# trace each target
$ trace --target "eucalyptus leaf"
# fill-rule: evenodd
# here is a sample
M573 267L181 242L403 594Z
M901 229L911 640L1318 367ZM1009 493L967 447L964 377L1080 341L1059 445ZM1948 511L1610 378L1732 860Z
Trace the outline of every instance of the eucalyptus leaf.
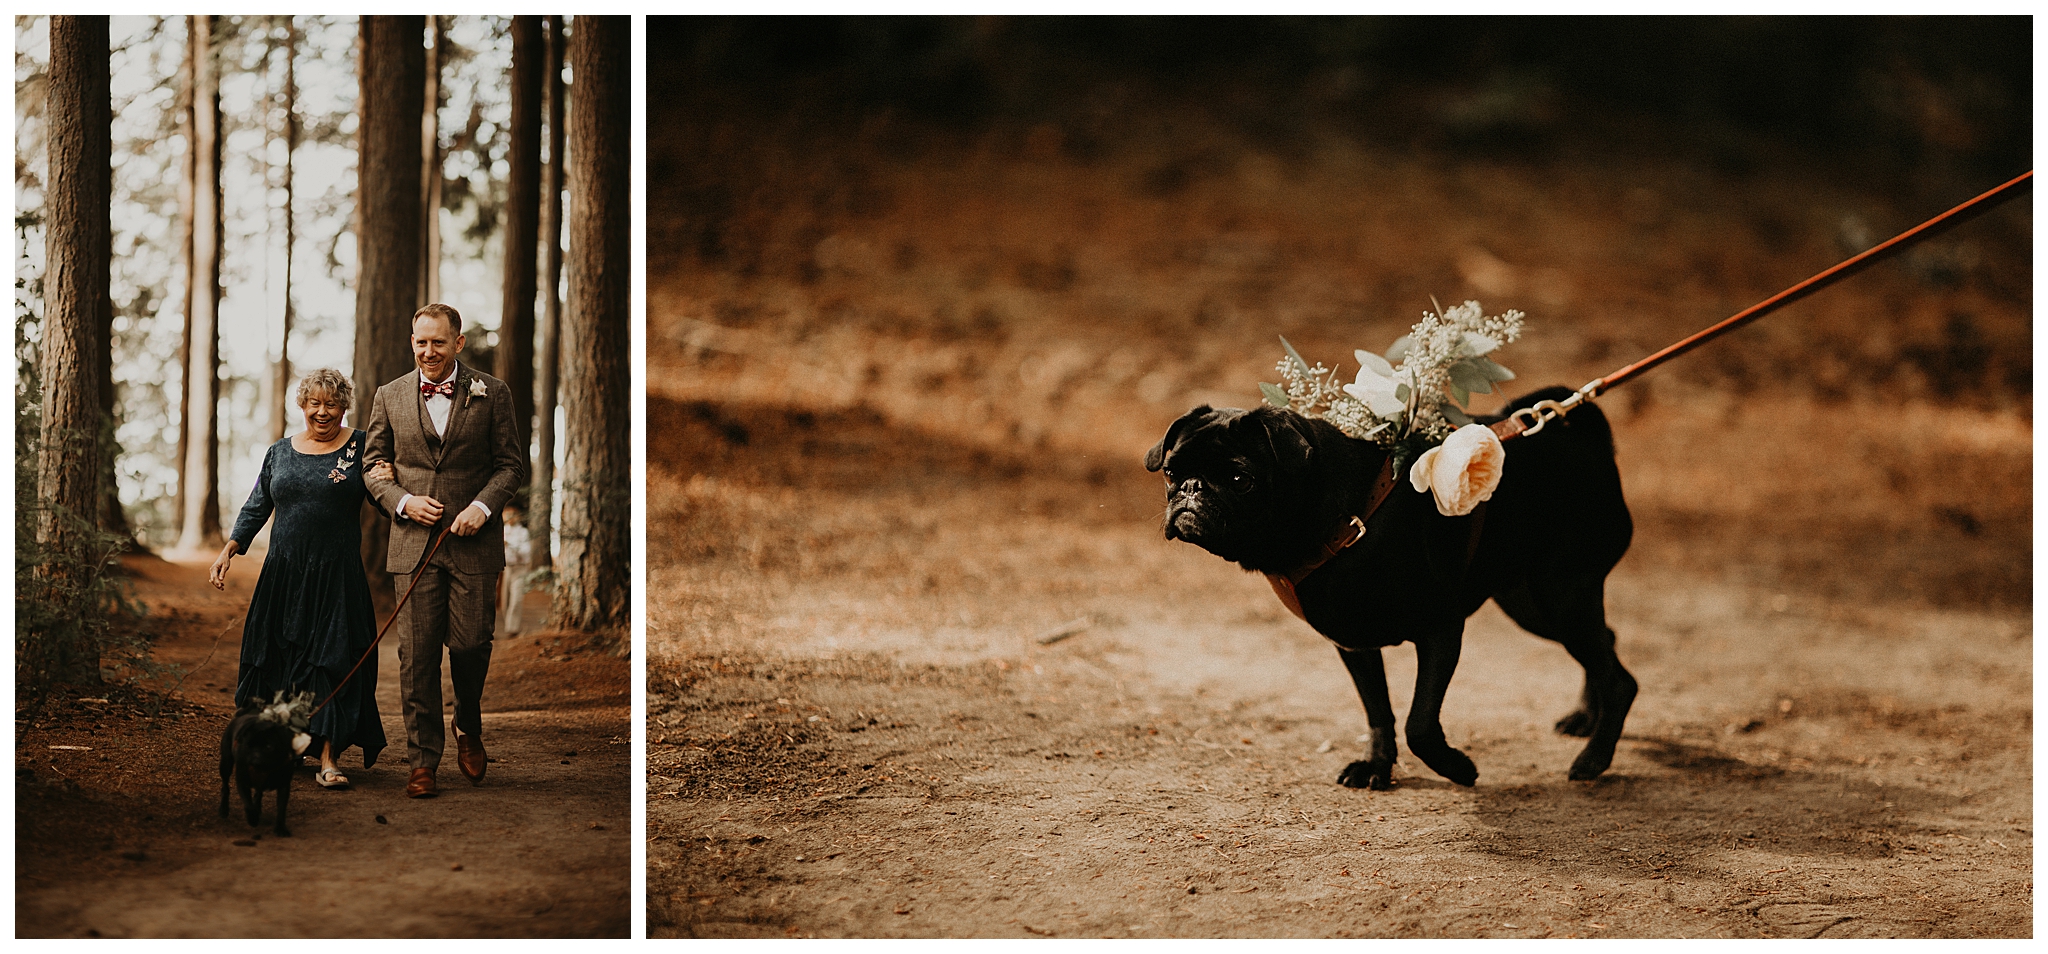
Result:
M1266 403L1277 408L1286 409L1290 406L1290 399L1283 389L1273 384L1261 382L1259 386Z
M1362 368L1370 370L1380 377L1391 378L1394 372L1392 364L1380 356L1364 350L1360 349L1354 351L1354 355Z
M1406 383L1401 383L1396 386L1395 391L1396 400L1401 402L1404 407L1409 400L1412 389L1410 385Z
M1400 362L1412 347L1414 342L1412 334L1404 334L1393 343L1384 354L1389 362Z
M1487 358L1481 357L1474 360L1474 364L1491 380L1495 382L1503 382L1515 379L1515 374L1504 366Z
M1470 395L1467 389L1461 386L1454 380L1449 386L1450 392L1459 405L1464 405L1469 403Z
M1454 425L1461 427L1474 423L1472 418L1454 406L1448 405L1441 405L1440 410L1444 417Z
M1455 386L1467 391L1484 394L1492 392L1492 379L1474 362L1485 360L1481 359L1469 359L1452 364L1448 369L1449 375ZM1461 404L1466 402L1461 398Z
M1299 374L1305 377L1311 373L1309 364L1300 356L1298 352L1284 336L1278 336L1289 357L1294 363Z

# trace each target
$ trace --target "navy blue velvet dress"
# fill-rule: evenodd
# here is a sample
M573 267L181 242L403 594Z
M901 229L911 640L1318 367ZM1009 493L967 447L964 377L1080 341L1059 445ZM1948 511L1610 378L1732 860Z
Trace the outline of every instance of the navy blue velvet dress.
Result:
M267 702L276 691L312 691L318 705L362 658L376 635L376 619L360 554L362 502L367 498L362 462L365 432L357 430L337 450L324 454L301 454L287 437L269 447L257 482L233 528L232 537L246 553L257 531L275 513L268 550L245 622L235 700L258 696ZM305 754L317 756L323 742L331 742L337 759L348 746L361 747L365 766L371 766L387 742L374 697L378 663L373 653L342 689L312 720L313 743Z

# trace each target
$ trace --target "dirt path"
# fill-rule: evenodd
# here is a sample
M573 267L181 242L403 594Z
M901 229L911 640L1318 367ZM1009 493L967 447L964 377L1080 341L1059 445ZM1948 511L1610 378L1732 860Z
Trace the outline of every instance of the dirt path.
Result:
M499 639L486 698L485 730L493 762L484 786L472 787L446 764L437 800L405 800L404 731L398 715L396 646L380 647L378 698L390 745L367 771L353 750L342 761L354 787L344 792L321 790L304 769L293 782L289 839L270 834L271 803L260 828L246 826L237 803L229 820L217 818L217 747L236 667L240 615L261 560L237 560L225 595L204 586L205 566L142 558L129 561L155 638L155 659L188 668L179 700L155 709L149 697L66 700L32 722L17 722L16 930L25 937L625 936L629 930L629 741L624 659L578 651L578 638L550 632ZM530 600L528 620L545 611L545 598ZM87 751L50 749L52 745L88 745Z
M1577 669L1559 648L1522 633L1490 606L1474 619L1445 713L1453 739L1480 764L1479 785L1461 790L1403 756L1393 792L1353 791L1332 781L1362 749L1363 712L1333 651L1280 608L1262 582L1190 547L1166 544L1149 521L1150 478L1088 484L1087 471L977 453L854 415L811 415L807 440L804 414L654 401L651 424L710 446L745 432L747 443L702 456L655 453L649 493L657 523L691 529L654 553L652 592L690 595L656 601L650 617L649 924L653 936L1827 936L2026 936L2031 930L2030 618L2024 609L1939 610L1756 585L1670 565L1650 545L1612 578L1610 614L1642 691L1613 770L1591 785L1563 778L1577 744L1548 728L1576 697ZM1414 654L1408 646L1386 652L1397 711L1404 710ZM1656 420L1622 425L1623 448L1653 444ZM1075 620L1086 627L1047 646L1037 638ZM1670 532L1650 508L1644 536Z

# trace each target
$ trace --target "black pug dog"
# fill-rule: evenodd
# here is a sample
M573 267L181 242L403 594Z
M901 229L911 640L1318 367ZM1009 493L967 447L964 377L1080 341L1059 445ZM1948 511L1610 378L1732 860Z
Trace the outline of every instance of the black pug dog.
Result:
M300 754L295 748L293 727L275 718L258 699L252 697L244 702L224 731L221 742L220 774L221 778L220 818L229 816L229 778L233 775L251 827L260 824L263 791L273 790L277 792L274 834L283 837L291 836L286 821L290 782L300 762Z
M1417 681L1405 730L1410 751L1434 771L1459 785L1473 785L1478 770L1466 755L1446 742L1440 706L1459 659L1464 622L1490 598L1526 631L1561 643L1586 672L1580 707L1556 723L1557 731L1589 739L1569 769L1571 780L1593 779L1608 768L1638 685L1618 659L1604 613L1604 580L1631 543L1632 524L1623 496L1609 427L1599 409L1587 404L1533 434L1506 441L1502 478L1491 499L1472 515L1441 516L1430 494L1414 491L1404 470L1355 543L1337 552L1293 587L1303 619L1337 646L1367 712L1371 739L1367 758L1348 764L1337 780L1348 787L1388 789L1397 751L1380 648L1410 641L1417 647ZM1147 470L1166 472L1165 536L1185 540L1252 571L1285 577L1326 555L1367 503L1390 450L1345 435L1333 424L1276 408L1212 409L1205 404L1180 417L1146 457ZM1501 416L1545 399L1563 400L1571 391L1553 387L1516 399Z

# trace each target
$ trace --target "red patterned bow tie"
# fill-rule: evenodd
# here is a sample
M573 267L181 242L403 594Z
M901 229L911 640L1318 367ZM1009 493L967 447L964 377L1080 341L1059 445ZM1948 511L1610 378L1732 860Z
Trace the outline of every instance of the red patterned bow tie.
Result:
M452 398L455 388L454 379L449 380L438 384L422 382L420 389L423 397L430 397L436 394Z

